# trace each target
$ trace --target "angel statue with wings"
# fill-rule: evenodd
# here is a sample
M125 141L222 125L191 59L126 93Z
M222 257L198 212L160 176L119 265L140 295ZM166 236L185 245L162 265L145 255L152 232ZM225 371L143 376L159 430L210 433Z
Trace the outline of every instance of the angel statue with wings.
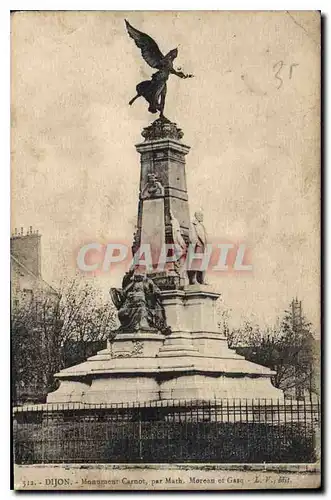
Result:
M138 98L142 96L149 102L149 112L154 113L160 112L160 117L163 117L164 106L167 88L166 83L171 73L181 78L190 78L194 75L186 74L179 70L175 70L172 63L178 54L178 49L173 49L164 56L161 52L156 42L148 35L139 31L132 26L125 20L127 30L130 37L134 40L137 47L141 49L141 52L144 59L152 68L158 69L158 71L152 75L151 80L143 81L136 86L137 95L129 102L130 106Z

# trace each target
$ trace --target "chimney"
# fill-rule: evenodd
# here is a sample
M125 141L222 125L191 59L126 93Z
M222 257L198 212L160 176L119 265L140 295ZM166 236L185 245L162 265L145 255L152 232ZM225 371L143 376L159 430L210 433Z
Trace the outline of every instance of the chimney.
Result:
M32 226L30 226L25 235L22 227L20 233L18 233L16 227L14 233L11 238L11 254L18 259L21 263L38 277L41 277L41 236L37 231L33 231Z

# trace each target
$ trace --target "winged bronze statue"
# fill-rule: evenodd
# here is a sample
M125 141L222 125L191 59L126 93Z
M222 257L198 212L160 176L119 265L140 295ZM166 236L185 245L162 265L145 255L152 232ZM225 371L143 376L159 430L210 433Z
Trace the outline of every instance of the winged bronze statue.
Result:
M148 35L131 26L129 22L125 20L126 27L129 35L135 42L141 53L145 61L153 68L159 70L151 76L151 80L143 81L136 86L137 95L128 103L131 105L141 96L145 98L149 104L148 111L152 113L160 112L160 117L163 117L167 87L166 83L171 73L181 78L190 78L194 76L190 74L185 74L181 71L174 68L172 63L178 54L178 48L173 49L164 56L160 50L156 42Z

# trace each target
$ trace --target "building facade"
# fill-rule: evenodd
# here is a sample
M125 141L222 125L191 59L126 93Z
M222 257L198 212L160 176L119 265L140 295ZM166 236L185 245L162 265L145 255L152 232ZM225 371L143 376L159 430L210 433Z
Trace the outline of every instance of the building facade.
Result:
M11 274L12 300L16 301L24 299L28 299L32 300L38 293L43 293L57 301L58 295L57 291L42 278L41 265L41 235L30 226L29 230L25 234L22 227L21 232L15 231L11 238Z
M19 233L16 229L11 238L11 316L12 364L13 372L12 381L13 401L18 404L30 401L40 400L47 391L48 385L48 375L42 364L49 358L51 347L56 341L55 337L61 328L61 324L54 324L56 320L56 312L60 297L58 292L42 278L41 261L41 235L30 227L25 233L22 227Z

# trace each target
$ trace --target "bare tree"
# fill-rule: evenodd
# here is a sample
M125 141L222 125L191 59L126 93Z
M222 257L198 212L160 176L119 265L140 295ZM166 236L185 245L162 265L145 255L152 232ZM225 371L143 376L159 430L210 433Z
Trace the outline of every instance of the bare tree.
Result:
M318 392L318 386L314 372L318 356L316 349L317 344L312 330L312 326L306 319L302 312L302 304L297 299L293 299L288 310L285 311L283 316L277 325L263 329L246 321L242 328L234 329L228 332L228 339L229 347L235 348L238 352L244 355L248 360L268 367L276 372L272 380L274 385L288 393L294 393L297 398L301 398L305 392Z
M55 388L54 373L72 364L76 364L86 359L88 353L93 353L93 347L113 337L116 324L116 311L111 301L103 298L99 290L90 283L77 277L64 283L56 296L37 290L29 300L18 300L13 302L11 327L12 335L12 362L13 400L17 400L17 388L28 388L32 391L46 393Z
M80 346L80 354L77 359L71 356L72 364L77 363L86 358L87 348L92 342L110 340L114 335L114 330L116 326L116 310L109 298L105 299L97 288L92 285L90 281L82 281L79 277L64 283L61 288L60 295L60 299L56 313L58 320L61 324L60 334L56 337L57 345L57 350L61 353L61 357L59 361L59 367L62 368L66 367L66 359L65 355L67 350L74 346Z

